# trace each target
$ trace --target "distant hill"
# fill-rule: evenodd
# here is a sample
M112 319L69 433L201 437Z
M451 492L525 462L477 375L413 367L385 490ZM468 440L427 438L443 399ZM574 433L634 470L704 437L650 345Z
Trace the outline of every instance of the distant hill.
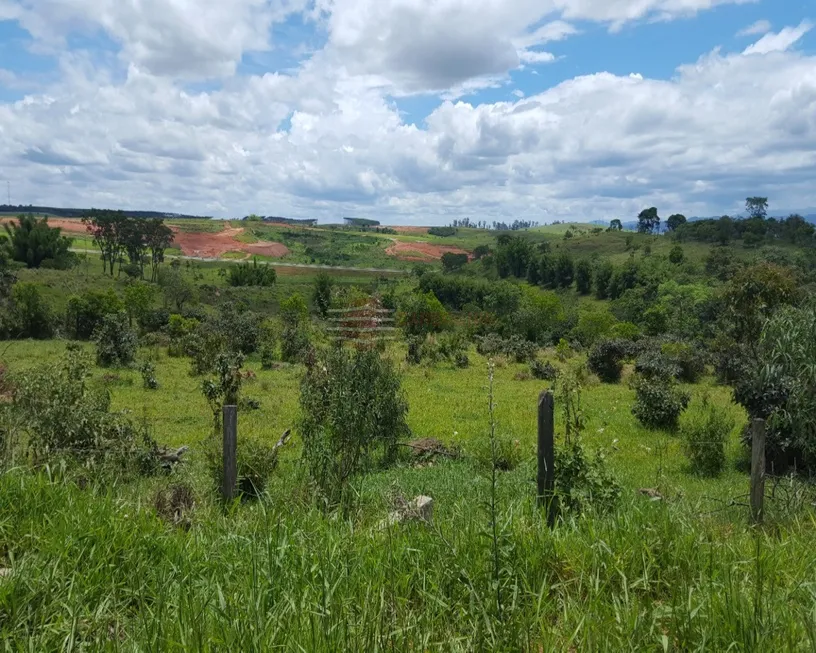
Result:
M87 213L90 209L52 207L28 205L16 205L0 204L0 214L11 214L32 213L38 215L46 215L65 218L80 218ZM212 219L211 216L197 216L167 212L147 211L136 211L124 210L125 214L131 217L138 218L186 219Z

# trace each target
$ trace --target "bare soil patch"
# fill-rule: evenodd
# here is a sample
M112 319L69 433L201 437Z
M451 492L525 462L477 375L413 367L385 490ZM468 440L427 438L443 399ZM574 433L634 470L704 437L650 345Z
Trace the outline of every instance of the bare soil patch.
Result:
M401 260L422 262L433 260L440 260L445 253L466 254L470 257L470 253L457 247L438 245L425 242L403 242L394 240L392 245L386 249L386 253Z
M243 243L236 238L244 232L244 228L238 228L226 227L218 232L199 232L181 231L178 227L170 225L175 237L174 244L179 247L183 255L205 258L217 258L230 251L237 251L252 255L259 255L273 257L283 257L289 254L288 248L281 243L271 242ZM79 219L71 219L49 218L49 227L60 227L65 233L88 234L86 226ZM14 222L15 218L1 218L0 222Z
M428 233L428 227L410 226L402 226L384 225L394 230L398 233L407 234L415 234L423 235Z

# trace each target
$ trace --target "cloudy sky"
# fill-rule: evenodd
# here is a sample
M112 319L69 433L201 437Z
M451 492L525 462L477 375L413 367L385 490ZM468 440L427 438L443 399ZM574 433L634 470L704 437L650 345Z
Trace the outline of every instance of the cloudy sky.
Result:
M746 195L766 194L777 209L815 211L816 201L816 9L812 0L191 0L0 0L0 181L9 180L13 203L163 210L234 218L251 212L335 220L346 215L373 217L387 223L444 224L455 218L556 220L632 219L643 206L657 205L662 214L710 215L740 212Z

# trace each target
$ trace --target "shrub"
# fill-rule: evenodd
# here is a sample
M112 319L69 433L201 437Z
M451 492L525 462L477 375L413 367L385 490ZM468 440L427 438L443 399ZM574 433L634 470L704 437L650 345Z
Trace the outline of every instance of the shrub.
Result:
M461 253L445 252L442 256L441 262L445 272L452 272L462 269L468 262L468 255L465 253Z
M138 336L130 326L127 314L123 310L122 312L106 315L93 333L93 339L96 345L96 356L97 364L104 367L117 366L126 366L132 363L135 359L138 347Z
M238 405L243 378L241 371L244 359L243 354L232 352L221 352L215 356L214 367L217 377L213 379L207 379L202 382L201 391L208 403L213 415L213 422L214 432L218 433L221 426L222 409L224 405Z
M543 363L537 360L533 360L530 364L530 372L532 377L539 380L555 381L558 375L558 370L549 362L545 362Z
M12 313L10 321L11 336L19 338L48 339L54 334L54 322L50 307L43 297L40 288L37 284L25 282L14 285L11 292L12 300Z
M398 441L410 433L406 420L408 406L400 386L400 380L392 363L375 350L350 350L341 346L333 346L308 368L301 384L300 400L301 416L299 428L303 441L303 457L311 478L329 505L334 505L343 499L350 480L376 462L387 464L395 461Z
M259 497L265 490L269 479L277 467L278 461L278 448L252 439L246 439L242 438L236 452L237 482L238 493L243 498L250 498ZM204 448L205 465L214 488L218 489L222 487L223 479L223 439L218 435L214 435L207 439Z
M676 244L671 250L669 254L669 261L676 265L682 263L684 259L684 252L682 247Z
M727 413L710 402L707 396L697 405L693 405L683 416L680 429L685 451L693 471L704 476L716 476L725 468L725 449L729 436L735 426L735 420Z
M636 394L636 400L631 412L645 427L655 429L676 430L680 415L687 406L691 396L679 389L671 377L658 376L653 378L640 377L635 380L633 384Z
M653 350L647 350L640 354L637 359L635 365L635 372L645 379L661 378L677 378L680 373L680 367L675 364L660 352Z
M688 383L696 383L705 371L705 359L699 348L688 343L678 342L670 342L662 345L661 350L662 355L669 361L678 368L677 378L682 381Z
M587 347L591 346L600 339L607 336L616 323L616 319L609 311L606 306L601 309L587 310L580 310L577 325L572 329L571 336L579 341L582 345Z
M165 328L168 324L171 314L167 309L161 308L159 309L148 310L139 317L139 325L144 333L150 333L159 331Z
M619 500L621 489L618 483L608 470L603 452L599 449L592 457L588 454L582 442L582 433L585 427L585 418L581 403L582 386L578 378L572 371L567 371L559 380L556 389L556 404L561 406L565 428L564 444L555 447L555 495L553 509L562 515L566 512L582 513L590 509L602 512L611 510Z
M69 298L66 312L65 325L68 336L78 340L87 340L91 338L95 330L107 315L122 311L125 307L122 301L113 290L103 291L87 291L81 295L75 295Z
M299 294L294 294L281 303L281 319L283 323L283 328L281 334L281 358L287 362L303 362L311 348L311 343L309 331L308 309L304 300Z
M143 388L147 390L154 390L158 389L159 385L155 375L155 365L150 361L144 361L140 364L139 369L143 382Z
M232 266L229 270L227 281L232 286L257 286L266 287L274 285L277 277L275 269L271 266L267 264L258 265L257 259L253 259L252 265L247 262Z
M816 304L799 308L783 308L766 323L759 345L756 358L734 390L735 400L745 407L751 417L766 419L766 439L768 464L778 472L793 464L800 469L812 470L816 463L816 380Z
M404 300L398 316L398 322L408 336L423 336L429 333L440 332L449 325L449 317L447 312L433 292L428 292L411 295Z
M48 227L48 218L37 219L33 214L22 214L17 217L17 223L4 224L8 239L8 249L13 260L25 263L28 268L47 267L58 269L67 269L75 262L75 255L69 251L72 240L61 235L61 229Z
M612 339L635 340L640 337L640 328L632 322L619 322L614 324L610 330L609 335Z
M145 473L154 469L156 446L145 430L134 425L124 414L110 412L110 397L107 390L96 391L89 386L91 367L85 355L74 349L69 349L56 365L52 363L24 373L14 379L15 386L14 409L19 416L27 436L27 443L36 464L40 464L54 456L75 460L88 467L111 465L119 471L128 470Z
M222 306L217 317L206 324L206 327L214 331L223 341L226 349L248 355L256 351L262 339L262 317L248 309L242 304L230 302Z
M620 380L623 366L623 360L628 357L630 350L628 343L624 341L607 339L599 342L594 346L589 355L587 361L589 369L599 377L604 383L616 383Z
M332 300L333 282L332 277L325 272L320 272L315 279L313 290L313 299L314 303L317 308L319 313L322 317L326 317L331 306Z

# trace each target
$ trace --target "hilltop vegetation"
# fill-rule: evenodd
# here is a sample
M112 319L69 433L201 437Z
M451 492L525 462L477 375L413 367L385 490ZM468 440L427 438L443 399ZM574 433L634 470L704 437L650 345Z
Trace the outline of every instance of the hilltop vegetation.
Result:
M461 248L437 260L402 262L410 275L268 267L262 260L235 263L152 258L151 247L108 248L99 232L102 255L75 252L63 266L28 266L6 241L0 248L0 387L0 633L11 648L235 649L376 650L804 650L813 647L815 598L806 583L816 562L812 542L816 494L810 480L816 461L816 351L816 239L797 218L691 223L672 215L670 234L656 234L658 213L646 209L641 233L590 225L521 226L490 230L459 223L429 233L379 233L370 227L308 227L248 221L244 236L285 242L295 260L334 261L354 266L397 259L385 252L395 241ZM552 528L536 500L536 423L539 392L554 392L556 441ZM747 508L749 425L753 417L765 420L769 474L764 525L750 525ZM238 406L238 499L226 505L220 499L224 405ZM40 223L42 241L60 243L61 234ZM418 496L433 497L433 518L418 508ZM95 215L98 230L117 216Z

